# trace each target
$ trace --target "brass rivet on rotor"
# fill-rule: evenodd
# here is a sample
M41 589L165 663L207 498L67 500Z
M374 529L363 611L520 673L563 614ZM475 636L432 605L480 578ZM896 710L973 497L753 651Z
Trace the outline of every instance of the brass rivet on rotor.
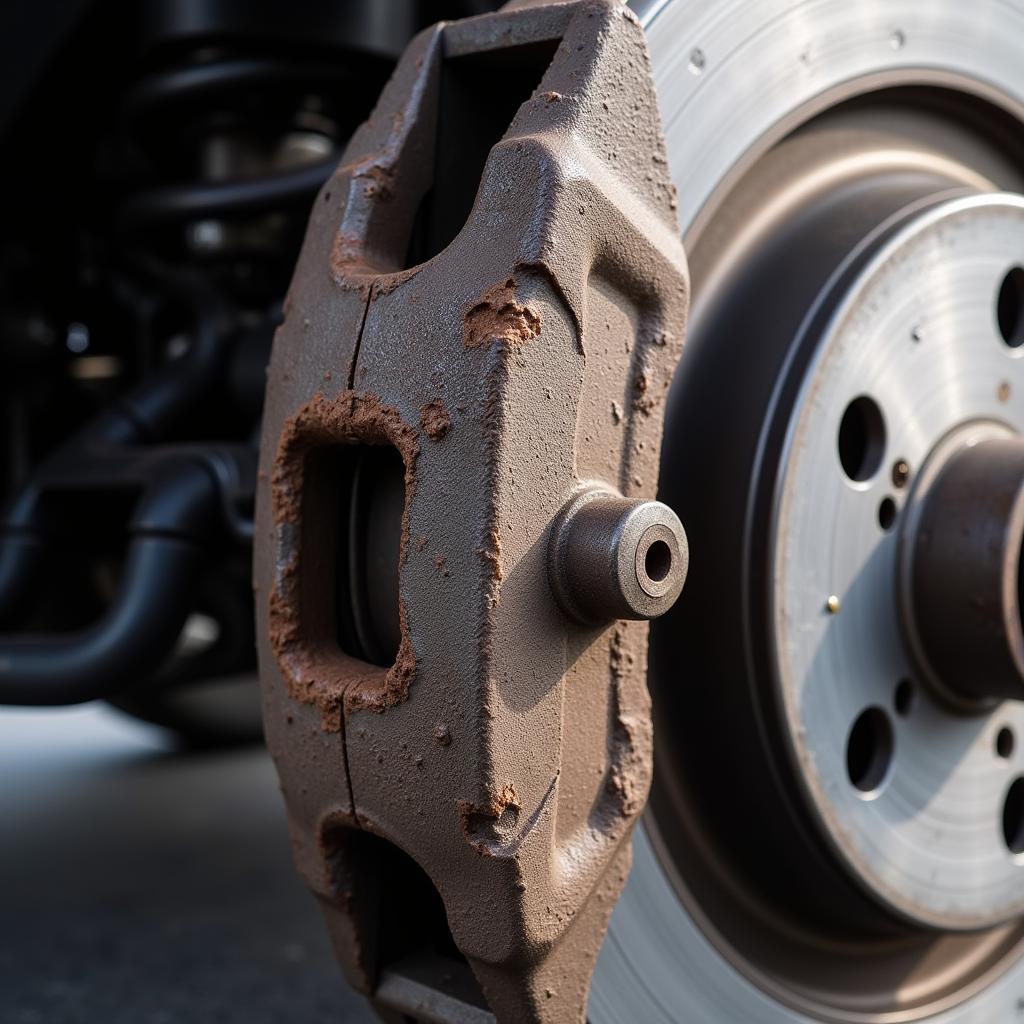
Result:
M833 615L839 612L841 605L840 599L837 595L833 594L829 595L825 603L825 607L828 613Z

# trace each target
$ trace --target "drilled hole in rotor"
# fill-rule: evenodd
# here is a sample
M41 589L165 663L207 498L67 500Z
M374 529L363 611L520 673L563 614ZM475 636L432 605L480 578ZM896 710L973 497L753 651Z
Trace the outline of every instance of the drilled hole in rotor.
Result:
M996 752L998 756L1004 759L1009 759L1013 755L1015 748L1015 737L1013 731L1008 727L1002 727L997 734L995 746Z
M838 452L842 469L850 480L857 482L866 481L876 473L881 463L885 449L885 424L879 405L868 396L859 396L848 405L841 420L838 437Z
M895 501L890 497L886 497L880 502L878 510L878 522L882 530L888 532L892 527L895 522L898 510Z
M662 582L668 575L672 566L672 553L668 544L661 540L655 540L647 550L644 559L644 569L649 579L654 582Z
M894 696L894 705L897 712L900 716L907 716L910 712L912 708L915 695L914 686L911 680L907 679L903 679L897 685Z
M1024 268L1016 266L1007 273L1000 288L997 301L997 319L1000 332L1005 343L1012 348L1017 348L1024 344Z
M893 729L889 718L880 707L870 707L860 714L852 727L847 744L847 769L850 782L862 793L871 793L878 789L887 775L894 751Z
M1004 803L1002 822L1004 840L1009 851L1016 855L1024 853L1024 777L1017 777L1008 789Z

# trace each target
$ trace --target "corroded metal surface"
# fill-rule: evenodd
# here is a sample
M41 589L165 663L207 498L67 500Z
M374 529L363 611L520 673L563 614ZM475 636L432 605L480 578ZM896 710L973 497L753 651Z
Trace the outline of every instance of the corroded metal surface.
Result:
M629 836L647 797L651 768L651 721L645 678L647 627L643 621L582 623L562 611L548 580L551 522L587 486L639 500L655 494L664 398L683 342L688 283L643 33L633 14L610 2L582 2L506 12L435 27L418 37L317 202L273 353L264 425L255 576L267 737L281 776L298 866L321 901L348 979L368 994L376 992L388 946L381 909L411 863L368 855L361 839L369 832L408 854L440 894L451 935L499 1021L583 1021L591 972L609 915L629 870ZM390 665L369 665L339 642L336 621L346 597L337 580L339 481L331 475L331 451L392 445L404 464L404 502L398 558L398 649ZM542 76L489 154L469 218L437 255L406 267L420 209L440 180L449 67L482 57L500 92L505 58L549 53ZM414 936L422 921L412 913L397 926Z

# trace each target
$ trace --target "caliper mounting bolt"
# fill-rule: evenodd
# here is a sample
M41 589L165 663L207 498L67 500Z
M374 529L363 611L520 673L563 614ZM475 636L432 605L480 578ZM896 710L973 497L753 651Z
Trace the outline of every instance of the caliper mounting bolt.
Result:
M619 619L641 620L654 618L668 611L681 593L687 575L689 555L686 534L676 514L667 505L654 500L626 498L604 489L587 489L569 501L553 523L549 552L549 571L552 587L561 606L572 618L592 625Z

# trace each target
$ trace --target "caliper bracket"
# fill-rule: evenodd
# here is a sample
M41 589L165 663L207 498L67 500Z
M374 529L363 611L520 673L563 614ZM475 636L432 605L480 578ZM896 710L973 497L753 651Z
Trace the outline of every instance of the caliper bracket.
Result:
M354 135L341 164L318 198L273 350L263 431L255 578L266 729L286 799L297 865L322 904L347 977L378 1004L422 1020L484 1020L471 976L499 1022L583 1022L589 981L608 920L629 871L631 832L647 798L652 762L651 717L646 682L647 617L672 604L685 576L685 536L671 512L647 499L656 489L663 406L684 338L688 280L643 30L619 3L586 0L506 11L429 28L410 45L368 122ZM377 665L337 629L352 583L339 575L347 453L363 453L394 449L404 467L404 508L397 543L397 654Z

